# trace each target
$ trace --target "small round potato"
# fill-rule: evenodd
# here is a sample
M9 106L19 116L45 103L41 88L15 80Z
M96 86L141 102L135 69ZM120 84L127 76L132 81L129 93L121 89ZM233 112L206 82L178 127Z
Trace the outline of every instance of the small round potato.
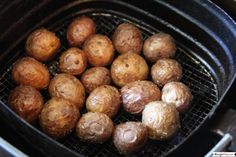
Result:
M175 105L173 104L168 104L164 102L160 101L155 101L148 103L145 107L142 113L142 123L147 126L148 131L148 135L150 139L156 140L160 140L160 141L168 139L172 137L176 133L180 126L179 117L179 113L176 109Z
M12 74L12 79L14 80L16 84L28 85L40 90L45 88L48 86L50 79L50 77L48 69L44 65L33 58L29 57L24 57L22 58L17 60L13 66L11 76Z
M112 64L111 69L111 76L113 81L117 86L121 87L128 83L139 80L143 80L147 79L149 70L146 62L142 57L137 54L133 53L126 53L117 57Z
M68 41L71 46L77 46L81 47L84 42L90 35L95 34L96 30L96 26L95 22L89 17L84 16L76 18L70 23L70 24L67 31L67 39Z
M40 28L36 30L29 35L26 42L25 48L28 55L40 61L47 61L53 58L57 52L61 45L60 40L54 33L44 28Z
M152 66L151 71L151 75L154 83L156 83L159 87L163 87L166 83L174 81L180 81L180 80L182 77L182 68L180 64L175 60L171 59L160 59Z
M144 42L143 51L145 58L151 62L155 62L159 59L166 58L173 58L175 54L177 48L176 47L175 42L171 35L164 33L158 33L150 37Z
M55 76L51 81L49 85L49 92L52 98L53 97L61 97L69 100L79 108L77 109L82 109L85 97L85 90L82 84L75 76L69 74L65 74L63 73Z
M74 48L71 48L62 53L59 60L59 68L62 72L67 73L73 75L78 75L84 72L87 66L87 58L85 52L77 48L73 47Z
M111 118L113 118L117 113L120 107L121 102L120 98L120 94L118 90L115 87L107 85L103 85L93 90L90 94L86 101L86 107L88 111L94 112L98 112L103 113L107 115Z
M113 36L112 40L115 48L119 53L133 53L140 54L142 49L143 43L143 39L142 35L140 31L137 27L132 24L128 23L122 23L124 24L120 24L116 29L113 35Z
M20 116L27 121L31 123L38 119L38 115L39 115L43 107L43 98L39 91L38 91L34 88L30 86L20 85L22 86L17 86L16 88L12 90L8 98L8 103L11 108Z
M184 84L180 82L170 82L165 85L162 90L162 101L166 102L167 103L171 103L175 104L176 107L179 112L183 112L190 108L191 104L191 101L193 97L191 93L189 87Z
M94 112L96 113L90 112L83 114L81 118L78 122L76 126L76 133L79 138L83 141L94 143L102 143L109 139L111 137L114 127L112 120L105 114L96 112Z
M78 110L74 104L73 104L68 100L61 98L57 98L55 97L46 102L39 117L41 129L50 136L54 138L61 138L67 135L72 131L76 124L77 120L78 120L80 115Z
M140 150L145 144L147 140L148 135L147 132L147 128L140 122L125 122L127 123L123 123L116 126L113 135L113 142L115 146L121 154L129 154L134 153Z
M124 110L132 114L141 114L146 104L147 104L152 101L160 100L161 94L160 90L155 84L150 81L136 81L127 84L121 88L121 93L123 105Z
M87 70L82 74L81 81L83 84L85 88L87 93L89 93L93 91L96 88L103 85L109 85L111 83L111 79L110 72L107 68L103 67L93 67Z
M112 61L114 56L114 48L112 44L112 43L108 37L100 34L96 34L91 36L84 42L83 49L86 53L88 60L89 63L94 66L105 66L109 65Z

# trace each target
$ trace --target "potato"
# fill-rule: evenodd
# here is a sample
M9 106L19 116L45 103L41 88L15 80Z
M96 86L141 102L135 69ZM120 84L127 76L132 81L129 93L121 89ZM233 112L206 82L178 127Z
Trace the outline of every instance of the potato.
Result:
M113 81L117 86L121 87L128 83L139 80L143 80L147 79L149 70L146 61L140 56L134 53L126 53L117 57L112 64L111 69L111 76Z
M15 83L19 85L19 84L31 86L35 88L40 90L45 88L48 86L50 79L50 77L48 69L44 65L33 58L29 57L24 57L19 59L14 63L11 74L12 76L12 78L15 82Z

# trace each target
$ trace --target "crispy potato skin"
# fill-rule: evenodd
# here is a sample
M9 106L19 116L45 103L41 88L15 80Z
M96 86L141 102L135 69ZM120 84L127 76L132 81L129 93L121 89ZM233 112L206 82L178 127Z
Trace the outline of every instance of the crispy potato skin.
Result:
M180 81L182 77L183 74L181 65L175 60L171 59L160 59L152 66L151 70L151 74L153 82L157 84L159 87L163 87L166 83L174 81Z
M71 132L75 126L77 121L78 120L80 116L79 111L74 104L73 105L70 101L63 98L58 98L54 97L45 103L44 107L39 117L40 121L40 125L43 131L50 136L54 138L61 138L65 136Z
M143 53L145 57L148 61L153 62L153 63L160 59L167 58L173 58L175 55L177 49L175 43L175 42L172 36L168 34L164 33L158 33L150 37L146 40L145 40L143 48Z
M184 112L190 108L193 97L191 93L189 87L184 84L180 82L170 82L165 85L162 90L162 101L166 102L167 103L171 103L175 104L176 107L179 112Z
M78 107L78 109L82 109L84 103L85 97L85 91L84 87L80 81L74 76L69 74L62 73L57 75L51 80L51 81L49 85L49 92L52 98L53 97L61 97L70 101Z
M114 49L113 45L111 41L107 36L99 34L94 34L96 35L92 35L87 39L86 40L83 46L83 49L86 53L88 60L89 63L94 66L105 66L109 65L112 61L114 56Z
M90 36L90 35L95 34L96 30L96 25L94 21L89 17L84 16L80 16L82 17L75 18L70 24L67 31L67 39L70 45L73 46L77 46L81 47L86 39Z
M146 104L147 104L152 101L160 100L161 95L161 91L160 90L153 82L149 81L136 81L127 84L121 88L121 93L123 105L124 111L125 109L128 113L135 114L141 114Z
M164 140L168 139L175 135L180 126L179 116L179 112L176 109L175 105L173 104L168 104L164 102L160 101L153 101L146 105L142 113L142 123L147 126L148 131L148 135L150 139L163 141Z
M121 87L128 83L139 80L143 80L147 79L149 70L148 66L145 60L140 56L134 53L126 53L117 57L113 62L111 68L111 76L113 81L117 86Z
M73 75L79 75L84 72L87 66L87 57L84 51L81 50L75 47L71 48L70 48L61 54L59 61L59 68L61 72L67 73Z
M117 113L120 107L121 102L120 95L119 91L115 87L107 85L103 85L93 90L90 94L86 101L86 109L91 112L98 112L103 113L107 115L111 118L113 118Z
M112 40L115 48L118 52L123 54L124 53L133 53L140 54L143 46L143 39L142 35L140 31L137 27L132 24L128 23L122 23L124 24L120 24L116 29L113 35Z
M19 86L18 86L10 92L10 94L8 98L8 103L9 105L17 114L30 123L33 123L37 118L38 120L38 115L39 115L43 107L43 98L39 91L34 88L30 86L21 85Z
M16 84L28 85L40 90L45 88L48 86L50 79L49 71L48 70L45 65L39 62L33 58L31 57L24 57L19 59L14 63L11 75L12 75L12 79L14 80Z
M93 91L96 88L103 85L109 85L111 82L111 77L110 72L107 68L103 67L93 67L87 70L82 74L81 81L83 84L85 88L87 93L89 93Z
M147 140L148 135L147 132L147 128L140 122L124 122L126 123L122 123L116 126L113 135L113 142L117 149L121 154L129 154L134 153L141 150L141 149L145 144Z
M28 55L38 60L39 61L47 61L53 58L57 52L61 45L60 40L54 33L44 28L39 28L31 33L28 37L26 41L25 48Z
M108 140L112 135L112 134L114 127L112 120L105 114L96 112L95 113L91 112L87 112L89 113L85 113L78 122L76 126L76 133L79 138L84 141L94 143L102 143Z

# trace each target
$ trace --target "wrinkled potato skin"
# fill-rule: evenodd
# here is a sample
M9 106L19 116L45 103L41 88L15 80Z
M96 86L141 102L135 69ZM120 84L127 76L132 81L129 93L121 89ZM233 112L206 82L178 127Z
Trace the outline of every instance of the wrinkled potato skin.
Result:
M55 76L51 81L49 85L49 92L52 98L53 97L61 97L70 101L78 107L78 109L82 109L85 97L85 90L82 84L75 76L67 74L62 73Z
M39 117L40 121L40 125L43 131L50 136L54 138L61 138L67 135L72 131L76 124L76 123L80 116L79 112L75 105L73 104L68 100L61 98L57 98L55 97L46 102Z
M8 98L8 103L11 108L21 117L30 123L33 123L38 117L43 107L43 98L39 91L38 91L34 88L30 86L20 85L22 86L18 86L10 92L10 94Z
M96 35L92 35L87 39L86 40L83 46L83 49L86 53L88 60L89 63L94 66L105 66L109 65L112 61L114 56L114 48L111 41L107 36L99 34L94 34Z
M78 122L76 126L76 133L79 138L83 141L94 143L102 143L108 140L112 135L113 129L114 131L114 126L112 121L106 114L95 112L96 113L90 112L86 113L85 113Z
M148 61L153 62L153 63L160 59L167 58L173 58L175 55L176 50L177 50L174 39L173 38L171 35L164 33L158 33L148 38L144 43L143 49L143 53L145 57Z
M28 85L40 90L45 88L48 86L50 79L49 71L48 70L45 65L44 65L33 58L29 57L24 57L22 58L17 60L13 66L11 76L12 74L12 79L14 80L16 84Z
M166 140L174 136L179 128L180 128L179 113L176 109L175 105L173 104L168 104L164 102L160 101L153 101L146 105L142 113L142 123L147 126L148 131L148 135L150 139L164 141L162 140Z
M126 23L122 23L124 24L120 24L116 29L113 35L112 40L115 48L118 52L123 54L124 53L133 53L140 54L142 49L143 43L143 39L142 35L140 31L137 27L132 24Z
M87 93L89 93L93 91L96 88L103 85L109 85L111 83L111 79L110 72L107 68L103 67L93 67L87 70L82 74L81 81L83 84L85 88Z
M147 79L149 70L148 66L145 60L140 56L134 53L126 53L117 57L113 62L111 68L111 76L113 81L117 86L121 87L128 83L139 80L143 80Z
M96 25L94 21L91 18L84 16L76 18L70 23L70 24L67 31L67 39L70 45L73 46L77 46L81 47L84 42L90 35L95 34L96 30Z
M87 57L84 51L81 50L77 48L73 47L62 53L59 60L59 68L61 72L67 73L73 75L79 75L84 72L87 66Z
M53 58L57 52L61 45L60 40L54 33L44 28L39 28L31 33L28 37L26 43L25 48L28 55L38 60L39 61L47 61Z
M174 81L180 81L182 77L183 74L181 65L175 60L171 59L160 59L152 66L151 71L151 75L154 83L156 83L159 87L163 87L166 83Z
M170 82L165 85L162 90L163 91L162 96L162 101L166 102L167 103L171 103L175 104L176 107L179 112L184 112L190 108L192 99L193 97L191 93L189 87L184 84L180 82Z
M121 88L121 93L123 105L124 111L125 109L128 113L135 114L141 114L146 104L147 104L152 101L160 100L161 94L160 90L153 82L149 81L136 81L127 84Z
M147 132L147 128L140 122L124 122L126 123L122 123L116 126L113 135L113 142L117 149L121 154L129 154L134 153L141 150L141 149L145 144L147 140L148 135Z

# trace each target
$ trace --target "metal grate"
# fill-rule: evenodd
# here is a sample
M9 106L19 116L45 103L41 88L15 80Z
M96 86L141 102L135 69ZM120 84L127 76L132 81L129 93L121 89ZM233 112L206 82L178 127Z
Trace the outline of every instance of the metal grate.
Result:
M182 65L184 70L182 82L188 85L192 91L194 98L191 109L185 114L181 116L181 129L175 137L168 141L163 142L153 141L150 140L142 151L134 156L163 156L169 152L172 149L176 147L195 129L200 125L209 113L213 107L217 102L218 98L217 85L215 81L204 65L193 56L189 53L179 48L175 57ZM73 134L59 141L69 148L83 155L90 157L111 157L120 156L114 147L111 140L99 145L94 145L89 143L81 142L78 138ZM104 34L110 37L117 25L123 22L128 20L121 17L122 16L106 13L90 13L89 16L93 18L97 25L97 33ZM9 66L4 73L0 76L0 98L3 102L7 104L7 98L10 90L15 86L11 79L10 74L10 70L13 63L19 56L13 59L12 63L8 64ZM63 21L63 24L58 24L53 27L52 30L56 31L57 35L61 38L62 44L60 52L68 48L68 46L65 35L68 24L71 21L72 17L69 20ZM126 113L121 109L121 110L114 120L116 124L118 123L132 120L137 121L142 117L130 115ZM59 54L54 61L47 64L48 67L52 76L57 73L58 59ZM152 30L147 30L144 25L140 25L134 21L130 21L137 25L141 30L145 39L155 32ZM48 99L47 91L43 91L44 96ZM22 46L21 53L22 55L24 51Z

